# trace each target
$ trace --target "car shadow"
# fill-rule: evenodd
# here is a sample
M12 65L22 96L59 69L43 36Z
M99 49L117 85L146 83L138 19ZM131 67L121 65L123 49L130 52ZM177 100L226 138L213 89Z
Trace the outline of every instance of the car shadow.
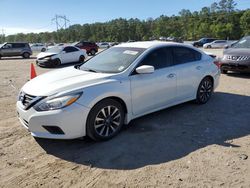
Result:
M250 118L249 114L250 110L250 101L250 97L239 95L226 93L216 92L208 103L204 105L198 105L191 102L186 103L144 116L133 121L123 129L123 130L117 137L105 142L95 142L89 139L79 140L59 140L37 139L37 143L49 154L53 155L59 158L79 164L91 166L106 169L133 169L140 168L145 166L164 163L181 158L195 151L210 145L216 144L225 147L241 147L230 143L230 140L239 138L250 134Z
M23 60L36 59L36 57L25 58L19 57L1 57L0 61L1 63L1 60Z
M226 74L228 75L227 76L233 77L246 78L250 78L250 73L240 73L234 72L230 72Z

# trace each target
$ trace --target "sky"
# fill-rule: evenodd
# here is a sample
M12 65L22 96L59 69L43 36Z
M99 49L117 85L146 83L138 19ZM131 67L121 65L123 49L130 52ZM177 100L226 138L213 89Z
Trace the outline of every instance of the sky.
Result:
M109 21L116 18L136 18L143 19L159 17L161 15L177 15L181 9L188 9L193 12L201 10L202 7L209 6L214 2L218 2L220 0L176 0L172 1L168 0L96 0L92 1L82 0L0 0L0 34L4 33L6 35L18 33L22 32L27 33L32 32L36 33L46 31L51 31L56 30L55 22L51 21L56 15L65 15L70 22L69 25ZM250 0L235 0L237 3L237 9L245 9L250 8Z

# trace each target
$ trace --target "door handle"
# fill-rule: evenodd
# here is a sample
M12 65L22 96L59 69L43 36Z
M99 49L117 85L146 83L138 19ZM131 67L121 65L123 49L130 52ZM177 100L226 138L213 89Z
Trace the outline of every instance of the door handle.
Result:
M171 78L175 77L175 74L172 73L168 75L167 78Z
M197 70L201 70L202 68L202 66L197 66L196 68Z

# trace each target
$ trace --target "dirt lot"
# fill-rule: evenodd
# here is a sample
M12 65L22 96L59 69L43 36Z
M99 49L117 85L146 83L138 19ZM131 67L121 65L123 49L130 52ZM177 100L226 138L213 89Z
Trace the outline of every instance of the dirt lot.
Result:
M190 102L142 117L132 122L116 137L108 142L96 143L88 139L63 141L39 139L34 139L26 129L22 127L16 117L15 102L17 93L13 86L20 88L29 78L30 63L36 61L32 59L26 60L15 58L0 60L0 187L96 187L202 187L250 187L250 79L250 75L233 74L221 76L220 85L207 105L197 105ZM38 75L49 70L36 67ZM221 51L213 50L213 53L221 54Z

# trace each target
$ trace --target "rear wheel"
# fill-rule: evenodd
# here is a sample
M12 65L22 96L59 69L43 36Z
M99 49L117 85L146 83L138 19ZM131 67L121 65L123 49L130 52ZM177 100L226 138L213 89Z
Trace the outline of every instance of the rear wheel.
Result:
M28 52L25 52L25 54L24 52L22 56L24 56L22 57L26 59L30 57L30 54Z
M79 62L83 63L85 60L85 58L82 54L79 58Z
M106 99L96 104L91 110L88 117L87 122L87 135L93 139L97 141L102 141L107 140L113 137L118 134L122 127L124 123L124 110L121 104L115 100L111 99Z
M211 48L211 45L208 45L207 48Z
M211 79L212 78L206 77L201 81L201 82L199 86L197 91L196 102L199 104L204 104L208 102L208 101L211 97L213 90L213 83Z
M96 53L96 52L93 48L90 52L93 57Z
M58 59L53 60L53 67L57 67L61 65L61 63L60 59L56 58Z
M43 48L42 47L41 52L45 52L46 50L47 49Z

